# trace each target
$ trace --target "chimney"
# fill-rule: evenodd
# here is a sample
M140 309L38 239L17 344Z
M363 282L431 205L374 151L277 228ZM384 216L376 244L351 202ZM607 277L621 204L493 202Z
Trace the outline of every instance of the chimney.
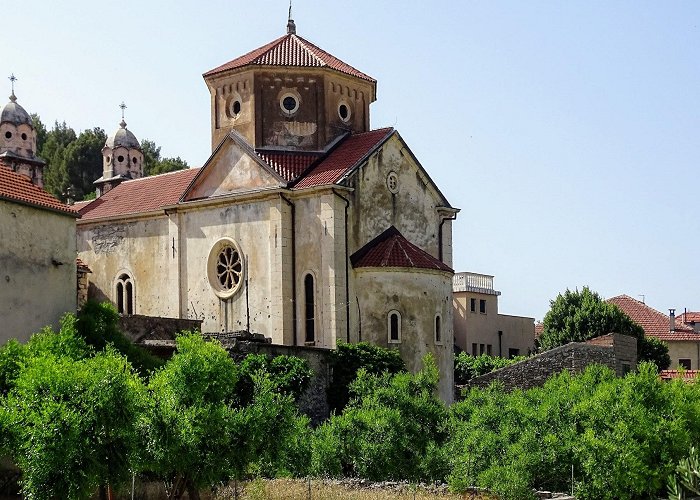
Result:
M674 333L675 329L675 309L669 309L669 331Z

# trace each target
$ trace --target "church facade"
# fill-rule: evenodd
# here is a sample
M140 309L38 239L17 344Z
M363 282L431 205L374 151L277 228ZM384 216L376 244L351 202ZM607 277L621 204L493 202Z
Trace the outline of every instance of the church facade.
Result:
M375 99L377 81L297 35L294 23L290 19L285 36L203 74L211 95L212 154L203 167L142 178L143 157L138 142L124 124L107 141L97 200L81 204L77 233L78 257L91 268L90 296L114 302L123 314L202 319L204 332L229 332L244 330L265 335L277 344L333 348L340 342L366 341L398 349L410 370L419 369L422 356L432 352L441 370L441 398L452 400L453 370L452 253L451 223L456 213L395 129L370 129L370 105Z

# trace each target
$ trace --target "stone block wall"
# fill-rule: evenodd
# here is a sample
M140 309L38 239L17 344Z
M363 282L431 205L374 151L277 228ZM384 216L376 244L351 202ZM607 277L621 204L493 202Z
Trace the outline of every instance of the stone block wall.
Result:
M202 320L173 318L166 318L138 315L132 315L130 316L121 316L119 322L119 328L133 343L141 343L146 340L174 340L176 333L183 331L201 331Z
M635 368L637 357L637 346L635 338L617 334L610 334L585 343L571 343L550 350L509 366L472 379L464 386L458 387L457 396L462 388L470 388L474 387L485 388L497 380L502 382L507 390L526 389L541 386L554 374L567 370L573 374L581 373L589 364L599 364L607 366L613 370L618 376L622 376Z

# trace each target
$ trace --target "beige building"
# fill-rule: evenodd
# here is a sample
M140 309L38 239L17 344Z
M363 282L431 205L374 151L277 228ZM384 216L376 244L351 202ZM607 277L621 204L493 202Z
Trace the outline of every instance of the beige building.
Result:
M698 370L700 366L700 332L694 329L695 325L696 313L685 313L676 318L674 309L670 309L668 315L654 309L642 302L627 295L620 295L606 300L616 305L634 321L643 328L646 336L653 337L664 342L668 347L671 362L670 369L684 368L688 370Z
M76 222L77 212L41 189L44 162L35 156L36 138L29 114L17 103L14 91L0 115L0 242L0 317L3 323L0 335L0 344L14 337L23 342L46 325L58 326L60 317L66 312L76 310Z
M483 354L508 358L521 355L528 355L534 351L534 318L498 314L498 298L501 292L494 289L493 276L467 272L455 273L453 280L454 330L455 344L459 349L475 356Z
M212 155L202 168L143 178L139 169L140 145L121 127L107 140L100 197L82 206L77 238L79 258L91 268L90 296L113 301L122 313L202 319L204 332L248 331L263 334L277 344L334 348L338 342L368 341L398 350L410 369L416 370L423 354L433 353L441 370L441 396L449 402L453 391L452 248L451 223L459 209L453 209L398 133L390 128L371 130L369 109L376 96L376 81L296 34L294 22L290 20L285 36L203 74L211 95Z

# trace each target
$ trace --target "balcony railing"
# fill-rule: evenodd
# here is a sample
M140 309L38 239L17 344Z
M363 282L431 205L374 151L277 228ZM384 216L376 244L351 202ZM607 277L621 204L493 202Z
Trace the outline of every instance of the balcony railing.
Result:
M460 272L453 275L453 292L460 292L469 291L499 295L501 293L493 289L493 276L476 273L466 272Z

